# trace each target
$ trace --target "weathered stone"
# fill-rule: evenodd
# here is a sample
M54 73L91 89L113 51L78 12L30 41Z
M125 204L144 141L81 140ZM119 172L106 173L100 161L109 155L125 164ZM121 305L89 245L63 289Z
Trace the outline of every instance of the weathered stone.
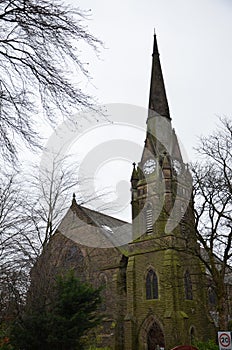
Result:
M148 118L148 130L143 155L138 167L134 166L131 179L132 185L132 221L133 241L126 246L116 247L122 236L113 235L116 227L121 227L120 235L127 234L123 228L129 229L129 224L78 205L75 200L60 225L57 231L43 252L32 272L31 300L36 296L36 300L45 297L55 273L73 268L81 279L89 282L96 286L105 285L103 292L103 304L100 312L104 313L105 319L101 327L96 330L99 344L118 350L152 350L160 348L170 349L176 345L191 344L194 337L203 340L214 339L214 327L209 315L207 290L208 286L204 269L197 257L189 253L199 250L194 227L193 204L191 198L191 176L182 158L176 135L172 127L160 63L157 43L155 38L154 46L152 74L149 105L151 109ZM151 155L157 165L144 175L142 168ZM162 129L162 117L164 121L165 130Z

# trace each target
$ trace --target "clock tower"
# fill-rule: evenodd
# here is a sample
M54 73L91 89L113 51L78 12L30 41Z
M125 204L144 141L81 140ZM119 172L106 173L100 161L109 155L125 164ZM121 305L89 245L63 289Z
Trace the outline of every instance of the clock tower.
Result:
M134 164L131 178L132 208L132 219L133 241L129 244L127 274L127 313L125 319L125 350L153 350L161 348L169 349L177 345L192 345L194 338L209 339L209 334L213 334L212 320L208 317L206 285L203 269L199 260L193 253L199 250L195 232L192 196L192 184L190 171L182 156L180 145L172 125L160 61L156 36L154 36L149 104L147 119L147 131L143 153L138 165Z

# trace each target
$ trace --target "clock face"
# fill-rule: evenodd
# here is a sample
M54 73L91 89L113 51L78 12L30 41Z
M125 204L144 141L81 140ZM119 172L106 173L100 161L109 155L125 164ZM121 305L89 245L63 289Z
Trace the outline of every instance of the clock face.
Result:
M182 169L181 163L177 160L173 160L173 166L177 174L180 174Z
M145 174L151 174L153 171L154 173L154 171L156 167L156 163L154 159L149 159L144 163L143 168L143 170Z

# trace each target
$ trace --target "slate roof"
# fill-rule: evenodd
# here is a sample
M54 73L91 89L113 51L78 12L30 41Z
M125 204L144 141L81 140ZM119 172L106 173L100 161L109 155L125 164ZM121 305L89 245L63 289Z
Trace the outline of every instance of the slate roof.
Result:
M95 247L104 248L124 246L132 240L132 225L129 223L115 218L88 208L78 204L77 203L74 197L70 208L64 217L57 231L69 238L80 244Z

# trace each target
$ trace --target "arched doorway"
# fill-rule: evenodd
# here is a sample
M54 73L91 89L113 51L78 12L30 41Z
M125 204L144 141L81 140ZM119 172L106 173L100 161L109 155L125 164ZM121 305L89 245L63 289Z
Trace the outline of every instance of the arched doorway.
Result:
M147 333L147 350L159 350L160 348L164 348L164 335L158 323L154 322L153 323Z
M144 321L141 326L139 334L139 342L142 346L141 348L145 350L158 350L164 348L165 348L165 341L163 329L161 324L157 318L153 315L149 315Z

